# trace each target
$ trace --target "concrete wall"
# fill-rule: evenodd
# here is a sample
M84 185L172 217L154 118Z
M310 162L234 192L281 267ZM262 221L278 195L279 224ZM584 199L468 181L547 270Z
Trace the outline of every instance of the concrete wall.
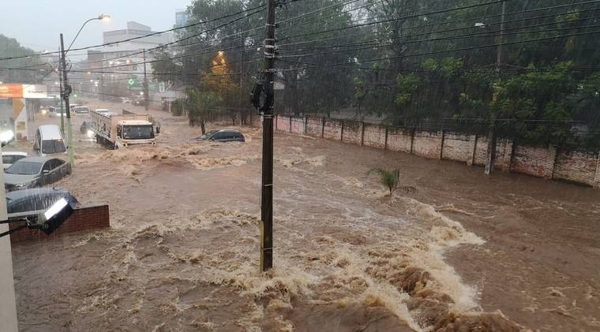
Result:
M441 154L442 136L442 132L415 131L413 141L413 154L424 157L431 158L440 159Z
M343 131L342 141L348 143L360 145L362 144L362 135L363 123L355 121L344 120L343 123L344 124Z
M13 266L11 245L9 236L0 237L0 317L1 331L14 332L18 332L18 326L14 286ZM7 211L5 191L1 191L0 196L0 220L7 220ZM8 224L0 224L0 234L9 230ZM4 171L0 169L0 180L4 185Z
M10 239L11 243L13 244L26 241L37 240L46 240L55 238L61 235L76 232L99 229L108 228L110 227L109 216L109 205L89 205L76 209L73 213L56 231L49 235L46 234L38 230L31 230L26 228L11 234ZM18 226L17 225L11 224L11 229Z
M312 136L315 137L321 137L323 132L322 133L323 125L322 127L323 119L324 118L311 117L307 117L306 124L306 135Z
M387 143L386 142L387 137L386 134L387 128L381 126L375 125L364 124L363 143L364 146L372 147L377 148L384 149Z
M348 143L389 150L410 153L429 158L449 160L465 163L471 165L484 166L487 158L488 140L486 136L467 135L460 133L437 131L418 131L402 128L388 128L383 126L348 120L325 119L316 117L296 118L277 116L277 131L300 134L340 141ZM520 173L550 179L560 179L585 184L600 189L600 161L597 153L592 153L557 151L555 147L541 147L521 146L509 140L497 140L496 145L496 157L494 166L496 170Z
M341 141L342 136L342 121L338 120L331 119L327 119L324 126L323 131L323 138Z
M552 175L556 158L556 148L545 148L522 146L517 145L514 150L514 154L511 166L511 170L515 172L546 178L552 178Z
M444 143L442 149L442 159L450 160L468 163L472 162L473 158L474 149L473 145L475 140L475 135L465 135L457 133L450 133L446 132L444 135Z
M388 130L387 149L394 151L398 151L402 152L411 153L412 140L413 140L411 131L406 129L398 128L389 128Z
M305 134L305 119L303 118L291 118L291 133L303 135Z

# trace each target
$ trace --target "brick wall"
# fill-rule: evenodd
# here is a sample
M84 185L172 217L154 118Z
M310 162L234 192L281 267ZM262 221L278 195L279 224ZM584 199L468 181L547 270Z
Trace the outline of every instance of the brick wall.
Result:
M411 153L411 149L412 135L410 130L398 128L391 128L388 130L387 149L394 151L398 151L402 152Z
M554 171L553 178L583 183L593 186L595 185L595 177L600 170L598 169L598 164L597 155L590 153L564 151L560 151L557 156Z
M413 153L416 155L431 158L439 159L441 154L442 132L427 132L425 131L421 132L417 131L414 135L413 142Z
M338 120L327 119L323 130L323 138L341 141L342 125L342 121Z
M376 148L384 149L386 144L386 128L382 126L365 124L364 126L363 145Z
M468 163L470 164L472 162L473 158L474 149L473 145L476 139L474 135L466 135L455 133L446 132L444 135L444 144L442 150L442 159L450 160Z
M52 239L64 234L99 229L108 228L110 227L109 216L109 205L88 205L76 209L70 217L56 230L52 234L48 235L38 230L22 229L10 235L11 244L27 241L36 240L43 240ZM12 229L19 226L11 223L10 229Z
M511 171L546 178L552 178L552 175L556 158L556 149L552 148L530 147L517 145L514 150L514 155L511 166Z
M372 147L415 154L424 157L465 162L469 165L485 166L487 159L488 140L486 136L465 135L460 133L444 132L413 131L403 128L387 128L382 126L347 120L325 119L325 127L321 117L293 118L282 116L277 116L277 130L283 132L302 134ZM515 145L511 140L498 140L496 144L496 157L494 166L496 170L522 173L538 177L560 179L586 184L600 189L600 162L598 154L575 152L557 152L555 147L532 147Z
M361 145L362 141L362 131L363 123L356 121L344 121L343 135L342 140L343 142Z
M307 118L306 127L306 134L310 136L317 137L321 137L322 133L322 123L323 119L321 118L313 117L309 117Z
M275 128L277 131L286 132L290 132L290 118L288 117L280 116L276 116L275 119Z
M291 118L291 132L297 134L303 135L305 134L304 121L305 121L304 118Z

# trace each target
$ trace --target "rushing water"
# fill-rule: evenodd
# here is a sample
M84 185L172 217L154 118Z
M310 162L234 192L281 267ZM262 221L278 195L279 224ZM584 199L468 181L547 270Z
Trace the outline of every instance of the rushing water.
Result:
M77 134L75 174L59 183L83 202L109 202L112 229L16 246L13 250L20 330L27 331L506 331L532 330L554 331L600 331L599 295L600 283L600 194L592 189L504 174L485 177L479 168L297 136L277 135L275 146L274 235L274 268L266 274L258 273L260 197L260 129L242 127L247 143L186 143L187 139L198 135L198 129L186 127L185 121L157 113L163 123L158 145L107 151ZM417 187L417 193L388 195L375 176L366 174L371 167L400 168L402 184Z

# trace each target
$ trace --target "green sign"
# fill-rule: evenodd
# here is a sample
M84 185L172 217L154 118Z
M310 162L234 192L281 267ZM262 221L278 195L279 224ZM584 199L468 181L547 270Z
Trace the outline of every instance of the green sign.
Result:
M136 83L135 79L129 79L128 82L129 85L134 85Z

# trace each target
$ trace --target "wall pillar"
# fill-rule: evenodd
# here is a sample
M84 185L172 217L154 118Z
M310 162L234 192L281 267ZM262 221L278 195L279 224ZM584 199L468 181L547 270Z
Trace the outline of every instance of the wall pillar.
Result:
M600 151L598 154L597 160L597 164L595 176L593 187L596 189L600 189Z
M476 153L477 143L478 138L476 134L474 135L470 135L469 143L470 142L472 143L470 147L470 153L469 157L466 162L468 164L467 165L471 166L474 164L475 164Z
M14 289L14 284L13 267L10 236L5 236L0 238L0 323L2 326L1 330L8 332L18 332L18 327L16 305L16 301ZM7 220L7 212L5 190L0 190L0 220ZM9 230L8 224L0 224L0 233L5 232ZM0 169L0 178L3 187L4 185L4 171Z

